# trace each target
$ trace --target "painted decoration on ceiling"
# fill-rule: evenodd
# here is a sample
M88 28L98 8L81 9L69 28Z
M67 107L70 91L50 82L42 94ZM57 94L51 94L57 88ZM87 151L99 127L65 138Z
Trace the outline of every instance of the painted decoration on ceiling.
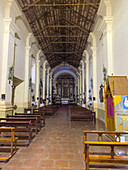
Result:
M63 70L72 69L69 67L60 67L60 69L65 69Z

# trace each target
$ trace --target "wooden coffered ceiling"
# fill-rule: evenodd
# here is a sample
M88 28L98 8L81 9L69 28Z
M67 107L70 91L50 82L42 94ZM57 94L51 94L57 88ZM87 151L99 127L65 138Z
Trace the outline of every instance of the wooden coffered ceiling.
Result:
M78 67L83 54L83 50L86 49L88 37L93 28L96 14L99 6L100 0L17 0L26 16L34 34L36 37L52 69L53 68L63 62L68 63L73 66L77 68Z

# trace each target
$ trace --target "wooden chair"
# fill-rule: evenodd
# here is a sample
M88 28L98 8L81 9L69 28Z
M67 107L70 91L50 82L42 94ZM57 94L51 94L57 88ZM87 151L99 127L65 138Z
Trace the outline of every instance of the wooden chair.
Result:
M0 142L5 143L5 142L10 143L11 143L11 147L10 156L8 157L0 157L0 160L7 160L16 152L17 144L18 137L15 137L15 128L13 127L0 127L1 137L0 138ZM7 136L3 133L6 132L11 132L11 136ZM13 153L13 144L15 144L15 150Z
M120 142L120 137L123 134L128 134L128 132L124 132L108 131L83 131L84 149L84 157L86 165L86 170L89 170L89 164L96 164L113 165L128 165L128 156L118 156L114 155L114 147L124 147L128 146L128 142ZM100 147L101 148L105 146L111 148L111 151L109 155L104 152L105 153L96 153L90 154L89 152L90 146ZM87 141L87 134L96 134L98 138L97 137L97 141ZM104 134L108 136L109 135L113 135L112 142L104 141L103 136ZM117 142L118 140L119 142Z
M21 122L15 121L13 121L9 122L11 121L8 121L4 122L0 122L0 127L3 128L3 126L6 127L14 127L15 129L15 136L18 136L18 140L17 141L18 145L23 145L28 146L32 140L33 135L31 134L33 134L33 130L32 126L31 121L27 122L25 122L19 121ZM25 135L27 138L28 139L24 139ZM23 135L24 133L24 137Z
M89 170L89 164L96 164L113 165L128 165L128 156L118 156L114 155L114 147L124 147L128 146L128 142L104 142L88 141L83 142L85 143L85 157L84 155L86 166L86 170ZM111 149L110 155L101 154L97 155L93 155L89 154L90 145L91 146L100 147L107 146L105 147L110 147Z

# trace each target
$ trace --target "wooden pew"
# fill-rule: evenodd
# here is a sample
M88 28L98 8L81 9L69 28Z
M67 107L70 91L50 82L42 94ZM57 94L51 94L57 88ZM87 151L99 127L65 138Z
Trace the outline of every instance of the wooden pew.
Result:
M71 121L78 120L86 120L87 119L95 121L94 122L95 124L96 118L95 112L93 112L87 109L80 106L76 106L72 107L70 105L69 110L69 114Z
M8 157L0 157L0 160L6 160L7 161L11 156L12 158L12 155L16 152L17 144L18 137L15 137L15 128L13 127L0 127L0 131L1 135L0 138L0 142L5 143L6 142L7 143L11 143L11 147L10 156ZM5 132L9 132L12 134L9 134L9 136L5 136L7 135ZM15 144L15 150L13 153L13 144Z
M38 112L39 111L44 113L46 117L47 116L53 116L56 111L58 107L55 105L51 105L47 106L44 106L37 109L33 109L33 113Z
M19 118L13 117L9 117L11 118L0 118L0 121L4 121L9 122L13 121L14 122L21 122L19 121L23 122L27 122L31 121L32 125L35 129L35 132L37 135L38 131L38 118L37 117L35 118L22 118L24 117ZM39 128L40 128L40 127L39 126Z
M114 155L114 147L124 147L128 146L128 142L101 142L97 141L99 142L93 141L87 141L83 142L85 143L85 156L86 170L89 170L89 164L95 164L112 165L128 165L128 156L118 156ZM110 147L111 149L110 155L104 155L106 154L100 155L102 154L97 155L93 155L89 154L90 145L91 146L100 147L107 146L105 147Z
M24 119L31 119L32 122L34 119L36 120L38 125L36 126L38 126L37 129L39 126L39 131L41 128L41 116L40 115L36 116L38 115L34 116L36 115L8 115L5 117L10 118L15 118L19 119L17 118L21 119L19 118Z
M96 134L98 138L96 139L99 141L103 141L103 135L105 135L111 139L112 141L112 138L115 142L119 141L120 143L120 136L122 136L124 134L128 134L128 132L124 132L112 131L85 131L87 130L83 131L83 141L87 141L87 134ZM112 135L114 136L109 136Z
M28 146L32 140L33 136L32 133L33 135L33 130L31 121L25 122L19 121L21 122L15 121L13 121L9 122L11 121L8 121L4 122L0 122L0 127L14 127L15 129L15 136L19 137L18 138L18 142L17 140L18 145L23 145ZM25 136L25 140L24 138ZM26 138L27 136L27 140Z
M83 131L83 137L85 149L84 150L84 157L86 165L86 170L89 170L89 164L97 164L114 165L121 165L123 164L128 165L128 156L118 156L114 155L114 149L115 145L117 147L123 146L122 147L128 146L128 142L120 142L120 137L123 134L128 134L128 132L124 132L108 131ZM93 155L89 153L89 150L90 146L100 146L102 148L103 146L110 147L111 149L110 155L108 155L104 153L93 153ZM87 141L87 135L90 134L96 134L98 138L97 137L97 141ZM113 135L113 141L109 142L108 141L104 141L103 137L105 137L102 135L107 135L109 137L108 135ZM117 142L118 140L119 142ZM92 151L92 148L91 149ZM98 149L97 150L98 152Z
M45 125L45 120L44 113L32 113L28 114L24 113L15 113L16 117L18 114L18 116L29 117L40 117L41 121L41 127L44 127Z

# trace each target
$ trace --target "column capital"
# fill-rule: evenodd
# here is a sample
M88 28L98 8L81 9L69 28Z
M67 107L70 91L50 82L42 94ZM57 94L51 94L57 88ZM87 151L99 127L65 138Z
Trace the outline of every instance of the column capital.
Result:
M16 25L12 19L13 18L4 18L5 30L5 32L10 32L15 38L15 33L19 32L18 31L18 29Z
M38 59L36 59L36 63L40 63L40 60Z
M92 51L95 52L97 48L96 49L96 45L95 47L91 47Z
M29 51L31 48L31 46L25 46L25 49Z

